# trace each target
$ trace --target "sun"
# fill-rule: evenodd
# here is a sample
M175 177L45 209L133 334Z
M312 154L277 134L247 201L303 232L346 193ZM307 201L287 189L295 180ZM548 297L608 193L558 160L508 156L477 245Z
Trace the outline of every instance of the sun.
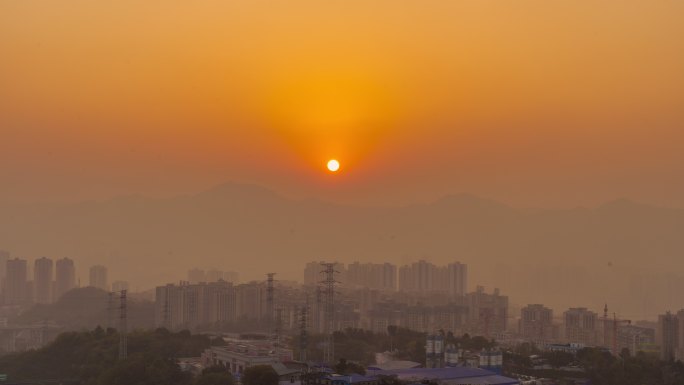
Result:
M340 163L336 160L334 159L332 159L328 161L327 166L328 170L332 172L334 172L338 171L340 167Z

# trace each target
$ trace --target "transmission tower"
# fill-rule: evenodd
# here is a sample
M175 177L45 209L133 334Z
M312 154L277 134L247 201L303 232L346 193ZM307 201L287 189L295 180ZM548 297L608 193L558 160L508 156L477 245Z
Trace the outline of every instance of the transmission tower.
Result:
M608 319L608 311L607 302L604 307L603 324L603 343L604 347L608 348L609 331L608 324L609 324Z
M279 358L280 354L280 348L281 342L280 344L282 329L282 315L283 309L279 307L275 310L276 312L275 328L274 345L276 354Z
M314 332L319 333L323 332L324 328L323 323L321 317L321 313L323 301L323 294L322 290L320 286L316 286L316 293L315 291L316 299L315 306L311 316L313 316L312 321L314 325Z
M169 286L165 287L164 301L163 316L163 324L166 329L171 331L170 303L170 298L169 300L170 290Z
M109 292L108 295L107 316L107 329L115 327L114 326L114 292Z
M126 290L121 290L120 295L120 316L119 335L120 339L119 344L119 360L123 360L127 358L127 309Z
M340 273L335 270L335 263L322 263L323 269L321 273L325 274L325 278L322 282L325 299L325 326L326 342L324 350L324 362L334 364L334 338L333 336L335 328L335 310L334 306L335 290L335 286L337 282L335 279L335 273Z
M266 313L268 333L272 338L275 326L273 321L275 317L275 302L274 298L275 296L274 277L277 273L267 273L267 315Z
M300 312L300 326L299 324L300 330L300 362L306 362L307 358L308 342L307 323L308 309L308 296L306 302L302 308Z

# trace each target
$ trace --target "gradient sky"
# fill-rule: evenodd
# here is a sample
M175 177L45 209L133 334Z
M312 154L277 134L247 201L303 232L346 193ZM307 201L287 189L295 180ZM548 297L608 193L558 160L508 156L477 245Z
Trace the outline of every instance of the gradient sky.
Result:
M395 0L353 1L120 1L112 2L3 0L0 9L0 202L97 199L132 193L161 196L200 191L227 180L260 184L292 197L310 197L354 204L397 204L435 199L447 193L467 192L521 206L566 207L595 204L621 197L666 206L684 208L684 1L484 1L417 1ZM328 158L339 158L343 170L334 176L324 171Z

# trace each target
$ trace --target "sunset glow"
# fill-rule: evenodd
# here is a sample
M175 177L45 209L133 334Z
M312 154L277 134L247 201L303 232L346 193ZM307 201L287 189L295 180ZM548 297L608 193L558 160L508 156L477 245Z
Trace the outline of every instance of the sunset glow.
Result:
M684 385L684 11L684 0L366 0L92 1L0 0L0 324L0 383L260 385L331 383L411 385L417 379L426 383Z
M337 160L333 159L329 161L328 160L327 166L328 170L332 172L336 172L339 170L340 166L339 162Z
M113 195L143 193L154 195L194 191L229 179L263 184L296 196L316 195L329 200L352 203L425 201L453 191L467 191L517 204L569 206L598 203L617 196L684 207L684 152L677 150L683 141L684 99L684 2L550 2L527 0L512 2L446 1L429 3L398 0L327 2L308 0L277 3L253 2L186 3L181 1L94 3L81 0L66 3L29 1L0 2L0 131L0 176L4 183L0 198L16 201L105 198ZM321 178L320 165L333 153L356 171L330 190ZM655 194L648 185L661 182L668 187Z

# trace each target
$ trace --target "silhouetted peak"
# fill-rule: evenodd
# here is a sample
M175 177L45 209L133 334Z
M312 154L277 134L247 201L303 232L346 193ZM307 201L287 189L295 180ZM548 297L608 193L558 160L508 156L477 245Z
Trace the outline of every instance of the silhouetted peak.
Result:
M619 198L605 203L598 207L599 210L608 211L621 211L636 210L651 209L655 207L644 204L635 202L626 198Z
M480 197L467 193L456 193L447 195L436 201L434 205L439 206L444 206L467 209L510 209L509 207L496 201Z
M208 198L227 198L231 199L248 198L252 199L261 197L264 198L277 198L280 196L273 191L258 185L250 184L243 184L232 182L225 182L203 192L198 193L195 197Z

